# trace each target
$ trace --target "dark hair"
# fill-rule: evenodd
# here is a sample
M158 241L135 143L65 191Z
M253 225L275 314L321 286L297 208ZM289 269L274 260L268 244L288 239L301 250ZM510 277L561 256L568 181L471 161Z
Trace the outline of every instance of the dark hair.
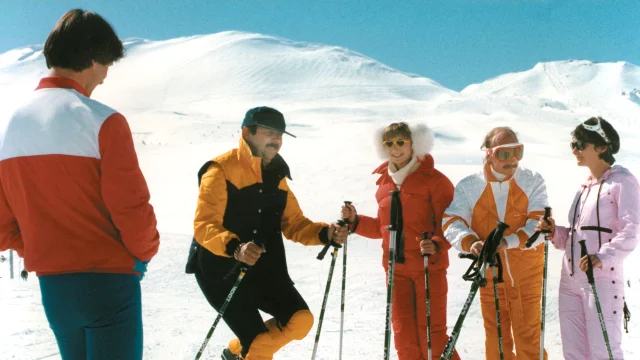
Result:
M257 131L257 127L259 126L256 125L249 125L251 126L247 126L247 127L249 131L252 135L256 135Z
M620 146L620 139L618 133L609 122L600 117L592 117L583 123L587 125L596 125L599 121L602 129L610 142L608 144L601 135L594 131L588 130L583 127L582 123L575 128L572 132L571 135L577 139L585 143L593 144L595 148L602 147L606 147L606 151L600 154L599 157L611 165L615 164L615 159L612 155L618 153Z
M385 141L398 137L404 138L406 140L411 140L411 132L408 123L404 122L400 122L398 123L393 123L387 126L384 131L382 140Z
M492 147L493 143L495 142L495 138L499 135L506 133L507 135L511 135L517 139L518 139L517 134L509 127L496 127L489 131L485 137L480 150L484 150Z
M79 9L75 9L67 12L60 18L49 35L44 46L44 53L48 69L54 67L74 70L79 72L91 67L93 61L103 65L108 65L124 57L124 46L109 23L99 15L93 12Z

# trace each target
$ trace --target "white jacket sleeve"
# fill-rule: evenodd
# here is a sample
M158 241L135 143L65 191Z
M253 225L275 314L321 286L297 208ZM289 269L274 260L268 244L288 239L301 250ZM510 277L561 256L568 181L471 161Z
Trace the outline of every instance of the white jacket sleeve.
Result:
M443 215L442 228L446 239L454 248L461 252L465 253L469 253L469 244L471 241L480 238L469 226L472 216L472 207L466 194L463 187L465 185L460 183L455 187L454 194L454 199Z

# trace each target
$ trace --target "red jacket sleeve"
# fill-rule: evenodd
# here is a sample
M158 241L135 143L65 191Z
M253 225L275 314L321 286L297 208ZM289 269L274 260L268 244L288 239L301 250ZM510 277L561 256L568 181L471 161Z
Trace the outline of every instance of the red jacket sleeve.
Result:
M381 224L379 218L375 218L367 216L362 215L358 215L358 224L355 231L356 234L367 238L374 239L378 239L382 238L382 234L380 231Z
M4 251L10 249L15 250L18 254L18 256L23 257L23 250L24 246L19 226L11 209L6 198L2 184L0 182L0 251Z
M100 129L99 138L101 161L101 174L102 196L114 224L119 231L122 242L129 252L140 261L148 261L157 253L159 246L159 234L156 227L157 223L153 207L149 204L150 196L146 181L139 167L131 132L126 119L120 114L116 113L107 118Z

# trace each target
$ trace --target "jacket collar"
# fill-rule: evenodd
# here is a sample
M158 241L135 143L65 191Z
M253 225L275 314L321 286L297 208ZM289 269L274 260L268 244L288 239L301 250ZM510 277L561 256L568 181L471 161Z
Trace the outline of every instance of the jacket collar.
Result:
M254 156L248 143L241 137L237 154L239 162L250 168L255 175L262 180L262 160L259 156ZM283 176L287 177L291 180L290 170L288 165L279 153L278 153L267 167L267 170L283 168Z
M492 171L490 163L487 160L484 165L484 169L483 169L485 180L488 182L505 182L510 181L513 177L519 170L519 166L513 174L505 177L502 181L498 180L494 175Z
M420 173L418 172L426 173L434 169L434 161L433 157L429 154L428 154L423 157L417 159L419 165L417 169L407 176L410 176L414 173ZM388 172L389 161L385 161L372 172L372 174L380 174L381 176L376 184L380 184L383 179L387 178L391 179L391 178Z
M71 79L63 77L53 77L46 77L41 79L36 89L36 90L50 88L58 88L71 89L76 91L85 97L89 97L89 96L85 89L77 82Z
M583 184L583 187L585 187L602 182L607 180L614 174L618 172L624 171L627 170L623 167L619 165L613 165L607 170L605 172L597 181L593 182L593 178L590 174L586 180Z

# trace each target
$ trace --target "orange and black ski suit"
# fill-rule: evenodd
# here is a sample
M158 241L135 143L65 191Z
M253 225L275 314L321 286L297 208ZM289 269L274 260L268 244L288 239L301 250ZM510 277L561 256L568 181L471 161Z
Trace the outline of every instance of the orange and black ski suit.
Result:
M430 154L419 160L419 168L407 175L400 187L405 245L404 253L405 263L396 263L393 292L392 319L395 345L399 360L427 360L426 301L424 266L418 239L424 231L434 234L433 241L437 244L438 252L430 257L429 269L432 339L432 359L438 359L448 340L446 314L448 285L445 271L449 265L448 251L452 246L444 239L440 225L444 211L453 199L453 185L447 177L434 168L434 160ZM389 192L398 188L388 173L388 161L375 170L373 174L380 174L376 196L379 208L376 218L359 215L355 233L368 238L377 239L382 238L383 257L382 262L386 272L388 270L389 248L390 197ZM452 359L460 359L456 353Z
M201 177L200 189L194 222L194 254L186 271L194 273L199 286L210 304L219 312L238 275L228 276L237 264L232 254L242 242L255 241L266 249L258 262L248 270L222 318L237 337L229 343L229 350L236 355L243 355L244 360L272 360L275 353L293 340L302 340L313 327L314 318L305 301L295 287L288 272L283 236L292 241L306 245L322 245L328 243L328 224L309 220L303 213L296 198L286 182L290 178L289 167L281 156L277 155L266 168L261 167L261 158L253 155L247 142L241 138L239 147L219 156L204 165L199 173ZM260 311L274 316L264 322Z
M480 239L484 240L496 226L498 220L503 221L511 227L504 233L509 248L499 253L504 270L503 274L504 282L498 284L499 301L504 355L504 360L517 359L539 359L541 298L544 254L541 235L531 248L526 248L525 243L534 232L538 221L544 214L544 208L547 204L546 186L542 177L538 174L526 169L519 167L513 176L498 181L493 174L487 162L483 172L466 177L457 184L453 201L443 217L443 228L446 239L459 251L468 253L473 242ZM485 343L487 360L499 359L499 353L495 304L491 268L486 275L488 284L480 289L480 298L486 338Z

